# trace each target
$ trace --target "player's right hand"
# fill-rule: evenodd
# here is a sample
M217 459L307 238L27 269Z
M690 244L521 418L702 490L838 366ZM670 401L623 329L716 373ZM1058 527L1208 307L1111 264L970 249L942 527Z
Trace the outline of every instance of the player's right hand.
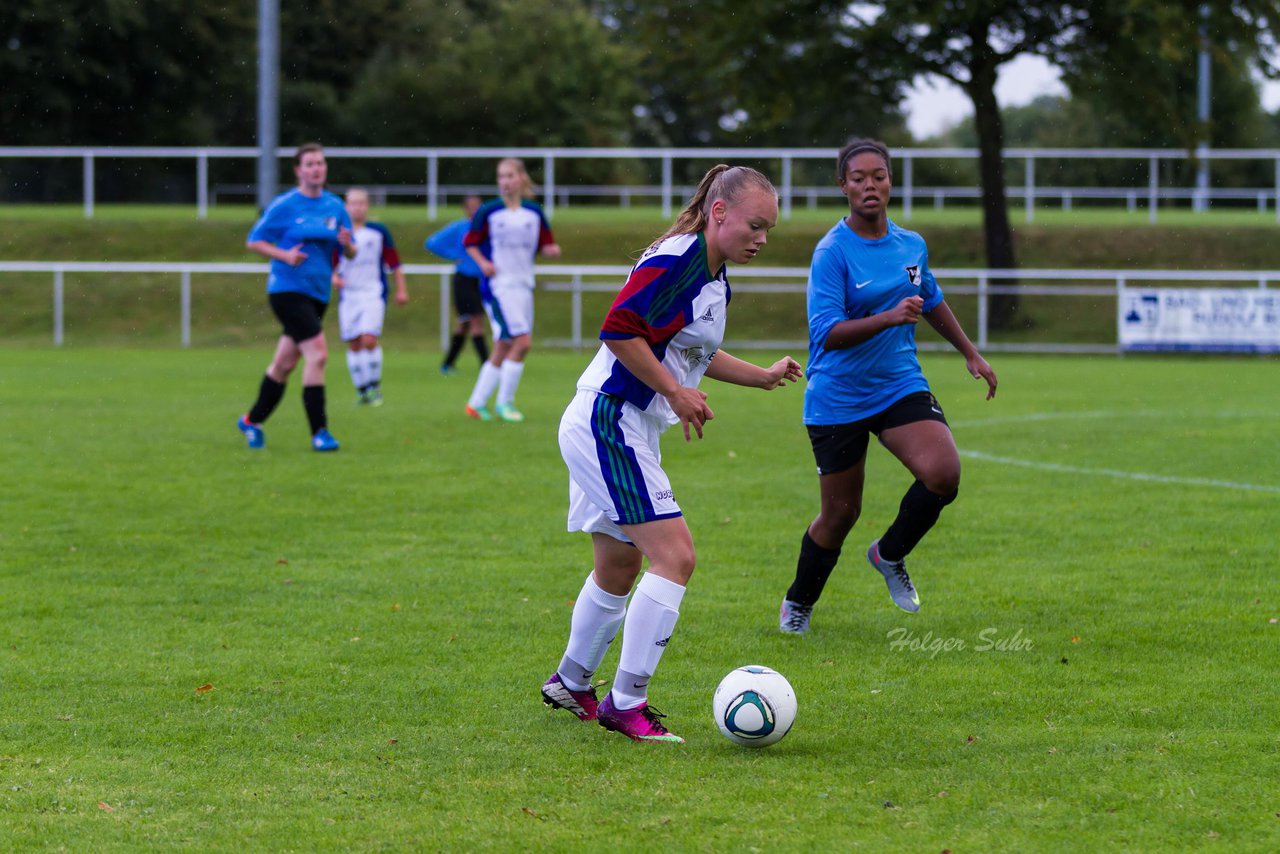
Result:
M699 439L703 438L703 425L714 418L714 414L706 403L707 394L699 390L682 386L666 398L680 422L687 442L691 440L690 426L692 426Z
M890 325L899 325L914 324L918 322L921 316L923 307L923 298L916 296L911 296L903 299L898 305L886 312Z
M292 248L285 251L283 257L280 259L291 266L295 267L299 265L308 258L308 254L302 251L303 244L300 243Z
M480 261L478 265L481 271L486 278L493 278L496 274L496 266L490 261L486 259Z

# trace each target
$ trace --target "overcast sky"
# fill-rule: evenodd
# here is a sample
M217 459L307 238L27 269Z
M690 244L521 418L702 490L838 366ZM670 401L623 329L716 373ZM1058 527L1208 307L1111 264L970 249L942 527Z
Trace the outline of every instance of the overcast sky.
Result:
M908 118L908 127L919 140L934 135L972 113L971 103L962 90L940 77L917 78L904 105ZM996 90L997 99L1002 107L1023 106L1041 95L1067 93L1060 80L1060 71L1042 58L1024 54L1000 67ZM1280 83L1268 82L1262 86L1262 103L1265 110L1274 111L1280 106Z

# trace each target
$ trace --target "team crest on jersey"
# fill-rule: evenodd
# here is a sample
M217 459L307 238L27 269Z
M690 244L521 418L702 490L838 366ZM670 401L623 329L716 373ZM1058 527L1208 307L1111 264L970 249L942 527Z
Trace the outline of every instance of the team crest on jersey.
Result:
M907 265L904 269L908 273L910 285L917 287L920 287L922 280L920 266L918 265Z
M337 230L337 220L335 216L329 216L324 221L324 228L327 230Z
M687 348L681 351L684 358L691 368L695 368L705 360L709 361L703 348L695 346Z

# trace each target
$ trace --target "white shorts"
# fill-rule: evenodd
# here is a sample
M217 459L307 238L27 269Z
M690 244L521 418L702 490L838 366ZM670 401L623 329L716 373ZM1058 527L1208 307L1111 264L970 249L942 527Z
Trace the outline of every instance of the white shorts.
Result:
M623 542L632 542L619 526L681 516L682 512L674 498L669 479L661 467L659 440L662 425L617 398L592 391L579 390L562 417L559 430L559 441L563 458L569 470L569 504L567 529L572 532L605 533Z
M345 341L351 341L363 335L381 336L386 312L386 302L378 295L362 295L356 294L349 296L344 293L338 304L338 314L341 339Z
M521 280L504 280L501 275L489 281L482 294L486 312L491 322L494 340L511 340L517 336L531 334L533 318L533 282Z

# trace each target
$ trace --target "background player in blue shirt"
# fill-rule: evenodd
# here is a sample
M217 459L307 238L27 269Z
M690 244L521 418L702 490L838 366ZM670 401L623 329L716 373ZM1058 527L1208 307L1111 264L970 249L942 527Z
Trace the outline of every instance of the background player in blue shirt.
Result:
M267 288L268 302L284 328L253 407L236 422L251 448L262 448L266 442L262 426L283 397L286 380L301 358L305 360L303 371L303 402L312 435L312 448L317 451L337 451L338 443L327 430L324 377L328 351L321 323L330 299L331 277L340 250L348 259L355 256L350 219L341 199L324 190L328 170L322 146L313 142L299 147L294 158L298 187L278 196L262 214L247 238L247 248L272 260Z
M819 473L821 510L803 536L795 580L781 604L780 629L797 634L808 630L811 611L839 557L840 549L861 511L867 449L871 432L915 476L889 529L867 549L867 560L884 576L894 603L910 613L919 610L919 597L905 569L905 557L936 522L942 509L956 498L960 477L959 454L944 416L923 375L916 354L915 325L922 316L963 356L970 375L986 380L989 400L996 394L996 375L965 334L929 270L926 245L920 235L900 228L886 217L892 184L890 154L881 142L855 139L839 151L837 178L851 212L825 235L814 250L808 289L810 346L804 414Z
M456 263L452 284L453 300L458 322L440 370L445 376L455 373L455 363L469 333L482 366L489 358L489 351L484 334L484 311L480 283L482 274L479 266L466 250L463 241L471 226L472 219L482 203L479 196L467 195L461 203L466 218L453 222L431 235L424 244L426 250Z

